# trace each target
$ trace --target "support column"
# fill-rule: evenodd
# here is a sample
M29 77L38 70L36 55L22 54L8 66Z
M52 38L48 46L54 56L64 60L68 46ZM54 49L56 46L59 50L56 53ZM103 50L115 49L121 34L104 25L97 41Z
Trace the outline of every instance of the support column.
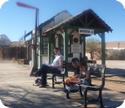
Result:
M31 71L30 75L31 77L36 70L35 59L35 57L34 44L34 35L33 37L34 34L32 32L31 36L32 34L32 44L31 57Z
M64 50L63 48L64 56L64 60L67 64L68 62L68 35L69 37L68 33L66 33L65 31L62 33L63 39ZM68 75L67 68L66 70L65 68L66 74L67 77Z
M106 56L105 49L106 51L105 38L105 33L102 33L98 35L101 37L101 61L103 65L106 65L105 60L106 60Z
M34 39L34 69L37 70L38 68L38 50L37 46L38 42L37 43L38 39L38 31L39 33L37 26L38 28L38 20L39 14L39 10L40 9L36 8L35 15L35 32L34 36L35 34Z
M37 51L37 61L38 59L37 64L38 64L37 68L39 69L41 65L40 60L41 62L40 57L40 34L37 38L37 46L38 44Z
M81 46L82 53L81 51L82 54L82 57L85 57L86 51L86 41L85 36L82 36L82 38L80 38L82 48Z
M50 59L52 59L51 54L51 36L49 32L48 37L48 52L49 62L50 64L52 60Z
M33 44L32 49L32 54L31 58L32 62L31 63L32 67L34 67L35 62L34 58L35 59L34 46L34 33L32 32L31 36L32 34L32 46ZM34 71L34 70L35 69L31 70Z
M42 29L40 29L40 67L42 64Z
M26 60L29 61L29 46L27 42L26 45Z

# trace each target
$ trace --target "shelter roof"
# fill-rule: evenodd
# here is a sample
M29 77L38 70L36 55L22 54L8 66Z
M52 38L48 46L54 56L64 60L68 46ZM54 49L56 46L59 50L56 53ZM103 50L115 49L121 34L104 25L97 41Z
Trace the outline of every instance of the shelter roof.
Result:
M40 30L41 28L43 32L46 33L59 28L65 26L76 27L85 28L94 29L94 32L95 34L105 32L112 32L112 28L107 24L106 23L106 22L99 17L92 9L87 9L89 10L86 10L75 16L72 16L69 12L65 10L57 14L48 20L43 23L41 23L38 27ZM32 35L32 31L28 32L24 37L26 37L30 35L31 33Z
M65 26L80 27L94 29L95 31L95 35L96 33L107 32L112 31L111 27L98 16L93 10L89 9L85 11L84 11L81 13L75 16L69 18L54 26L46 30L45 32L48 32L57 28L59 28Z
M67 10L64 10L58 13L57 14L46 21L42 23L38 26L38 29L42 29L42 31L46 31L48 29L53 27L54 26L59 24L66 19L72 16ZM31 34L32 34L32 31L28 32L24 37L25 38Z

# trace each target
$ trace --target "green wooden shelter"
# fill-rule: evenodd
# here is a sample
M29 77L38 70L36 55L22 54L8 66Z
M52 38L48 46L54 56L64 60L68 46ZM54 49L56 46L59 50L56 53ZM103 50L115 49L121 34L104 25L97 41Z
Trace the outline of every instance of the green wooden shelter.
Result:
M60 47L64 56L65 61L70 62L73 57L79 57L77 58L84 57L86 52L85 50L86 46L86 37L93 35L97 35L100 37L101 41L101 58L102 64L106 65L105 64L105 56L106 58L105 49L105 34L106 32L110 32L112 31L111 27L104 22L93 10L89 9L75 16L72 16L70 15L58 23L51 26L47 26L46 27L45 23L41 24L38 28L39 33L38 34L37 39L37 43L39 47L37 49L38 52L37 67L41 65L43 63L47 63L45 62L46 60L48 64L49 63L52 61L53 57L53 48L55 47ZM51 23L49 24L51 25Z

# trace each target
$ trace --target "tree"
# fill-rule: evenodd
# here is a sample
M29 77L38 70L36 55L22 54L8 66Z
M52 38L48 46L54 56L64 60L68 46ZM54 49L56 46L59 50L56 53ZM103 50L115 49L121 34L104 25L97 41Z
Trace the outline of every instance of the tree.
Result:
M95 55L97 57L100 56L100 49L101 49L100 45L100 41L96 38L97 39L93 38L89 38L88 40L87 38L86 46L86 50L89 54L90 53L91 58L93 61Z
M11 43L10 39L4 34L0 34L0 46L9 46Z

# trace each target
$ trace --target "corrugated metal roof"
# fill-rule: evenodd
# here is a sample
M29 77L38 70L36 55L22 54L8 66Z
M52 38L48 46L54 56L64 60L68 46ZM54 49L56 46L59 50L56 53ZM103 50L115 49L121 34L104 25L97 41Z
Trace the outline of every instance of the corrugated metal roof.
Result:
M45 31L50 28L51 28L56 25L57 25L68 18L72 16L67 10L64 10L58 13L54 16L43 23L42 23L37 27L41 29L43 30L41 31ZM32 31L29 32L24 36L25 38L31 34L32 34Z

